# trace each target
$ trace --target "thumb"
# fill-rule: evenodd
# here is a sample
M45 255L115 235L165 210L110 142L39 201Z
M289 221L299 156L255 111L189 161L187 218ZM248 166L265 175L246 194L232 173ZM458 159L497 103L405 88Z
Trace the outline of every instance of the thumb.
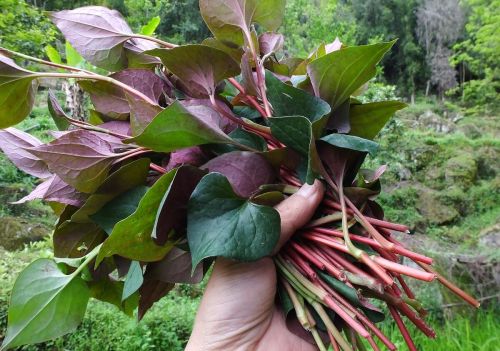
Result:
M279 250L297 230L304 226L310 219L323 198L324 192L324 185L318 180L315 181L312 185L306 184L301 187L297 192L277 205L275 209L279 212L281 220L281 235L275 252Z

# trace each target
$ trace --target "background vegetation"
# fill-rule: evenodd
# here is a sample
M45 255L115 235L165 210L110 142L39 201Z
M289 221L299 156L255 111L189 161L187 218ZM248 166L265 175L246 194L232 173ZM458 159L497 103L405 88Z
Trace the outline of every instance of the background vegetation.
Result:
M500 0L288 0L285 21L281 30L286 37L285 54L305 57L322 42L331 42L338 36L344 44L361 44L400 38L382 65L376 78L359 98L364 101L401 98L410 103L410 107L400 112L379 137L382 151L367 166L388 164L389 168L383 178L383 191L380 201L388 218L411 225L416 235L401 238L437 258L443 270L483 300L484 308L475 314L462 305L455 305L454 299L436 287L420 291L431 312L430 320L440 335L435 343L418 336L416 341L422 350L496 350L500 341L497 331L500 325L498 296L500 277L498 248L500 240L500 167L499 110ZM199 42L210 35L199 14L196 0L103 0L99 1L35 0L0 0L0 46L37 56L45 56L44 47L49 44L63 51L64 43L55 28L43 15L43 11L65 9L92 4L104 5L119 10L135 30L139 31L153 17L160 16L160 23L155 33L159 38L178 43ZM119 314L115 307L94 301L83 324L76 333L52 342L23 348L23 350L181 350L187 341L198 302L205 283L198 286L183 286L158 303L140 323ZM54 219L48 206L38 202L15 206L8 203L25 195L35 185L34 180L19 171L0 154L0 340L5 329L8 295L17 273L35 258L50 256L50 241L47 237ZM31 116L18 127L44 140L50 140L49 129L56 129L46 110L46 92L41 92ZM388 334L397 334L391 325L383 325Z

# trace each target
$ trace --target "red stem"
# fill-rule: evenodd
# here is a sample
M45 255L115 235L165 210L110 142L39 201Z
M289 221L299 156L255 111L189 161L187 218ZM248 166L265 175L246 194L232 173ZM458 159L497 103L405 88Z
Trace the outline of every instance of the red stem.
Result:
M395 308L389 305L389 309L391 314L396 322L397 325L410 351L418 351L401 317Z
M229 78L228 80L240 93L244 95L255 109L265 118L267 118L267 114L254 97L246 93L245 89L233 78Z

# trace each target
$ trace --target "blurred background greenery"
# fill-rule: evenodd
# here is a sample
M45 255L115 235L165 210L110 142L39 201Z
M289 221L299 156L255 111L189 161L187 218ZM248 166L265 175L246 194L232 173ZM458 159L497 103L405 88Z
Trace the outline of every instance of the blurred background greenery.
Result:
M421 350L498 350L500 321L499 310L500 267L498 263L500 242L500 141L499 137L500 85L500 0L288 0L285 20L281 30L285 37L285 55L304 57L322 42L331 42L338 36L344 44L363 44L400 38L383 62L376 77L360 97L363 102L399 98L411 104L391 121L378 138L382 152L367 161L367 168L387 163L389 167L383 178L383 192L379 199L388 219L410 225L415 234L400 238L408 244L435 257L440 270L483 301L483 307L475 312L435 285L413 285L430 311L430 323L437 329L438 337L434 342L418 335L414 340ZM63 51L64 41L53 25L43 15L44 11L67 9L91 4L102 5L119 10L134 30L139 31L152 17L159 16L161 20L155 35L165 40L180 43L199 42L210 35L198 12L197 0L77 0L0 0L0 46L41 57L45 56L45 45L51 45ZM140 323L119 313L115 308L100 302L91 303L84 322L75 333L51 342L20 348L24 350L182 350L188 338L197 306L204 287L203 283L196 286L180 286L155 306ZM9 293L16 275L31 261L39 257L50 257L50 229L55 219L48 206L36 201L21 205L9 204L30 192L36 180L19 171L0 153L0 340L5 330ZM46 108L46 91L41 90L32 114L17 127L47 141L51 138L48 131L55 128ZM393 325L386 323L381 327L405 349Z

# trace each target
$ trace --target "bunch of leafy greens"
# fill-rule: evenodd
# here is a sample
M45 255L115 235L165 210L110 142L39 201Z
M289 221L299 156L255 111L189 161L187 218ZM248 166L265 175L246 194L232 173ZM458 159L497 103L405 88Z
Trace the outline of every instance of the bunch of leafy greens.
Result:
M283 57L283 36L275 32L282 22L284 0L238 1L200 0L201 13L213 35L200 44L179 46L133 32L118 12L102 7L93 6L51 13L50 17L74 49L89 63L108 74L41 60L6 50L0 53L0 138L0 147L18 168L40 179L37 189L18 202L42 199L49 202L59 217L53 236L55 260L41 259L29 265L19 276L12 291L7 330L1 349L45 341L73 331L81 321L90 297L111 303L130 316L138 308L139 318L178 283L199 283L215 256L247 261L270 255L277 242L280 231L280 218L273 206L283 199L282 170L294 173L304 182L310 183L325 175L325 165L340 162L343 173L338 184L352 184L366 155L375 151L378 145L372 141L394 112L406 106L396 100L363 104L354 97L375 74L375 67L394 42L345 47L338 40L322 45L307 58ZM93 106L86 121L74 119L65 113L52 92L48 94L49 109L60 129L54 132L55 140L45 144L12 126L22 121L32 110L39 78L74 79L89 96ZM36 72L22 68L13 60L14 56L48 65L54 70ZM363 203L374 193L360 186L352 187L351 195ZM324 151L332 148L346 159L330 162ZM355 162L345 161L355 153Z

